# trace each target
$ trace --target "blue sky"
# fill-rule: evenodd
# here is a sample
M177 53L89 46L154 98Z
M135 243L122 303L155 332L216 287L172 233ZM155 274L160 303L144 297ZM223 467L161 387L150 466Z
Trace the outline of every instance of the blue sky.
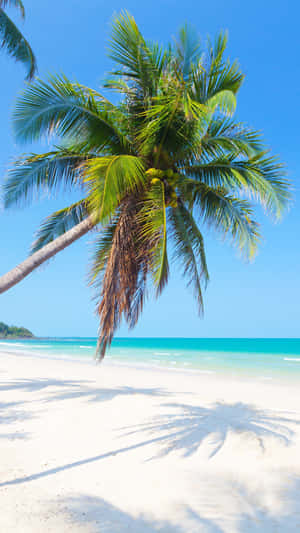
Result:
M36 53L40 78L54 72L63 72L70 78L97 89L112 64L105 54L112 14L126 8L133 14L146 37L167 42L184 22L192 23L204 39L222 29L230 31L228 51L231 58L238 58L246 77L238 98L238 118L263 131L268 143L286 164L295 192L293 207L281 223L275 225L257 209L264 237L257 259L251 265L242 261L228 243L223 243L213 232L205 232L208 263L211 280L205 294L205 317L199 320L191 293L185 287L179 273L173 269L169 286L159 300L149 301L139 324L131 334L136 336L255 337L299 337L299 320L300 284L299 279L300 251L299 240L300 226L299 193L300 147L299 124L300 118L299 3L295 0L253 0L247 3L240 0L216 0L212 2L162 0L142 1L62 0L24 0L27 17L23 28ZM41 336L95 336L98 330L91 290L87 286L87 276L92 240L90 236L66 250L0 298L0 320L26 326ZM52 200L46 198L23 210L0 211L1 274L5 272L26 257L35 231L41 220L53 211L68 204L70 198L62 196ZM0 52L1 89L0 112L0 184L12 158L34 147L16 145L11 132L10 118L17 93L24 87L24 68ZM121 327L119 335L128 335L126 327Z

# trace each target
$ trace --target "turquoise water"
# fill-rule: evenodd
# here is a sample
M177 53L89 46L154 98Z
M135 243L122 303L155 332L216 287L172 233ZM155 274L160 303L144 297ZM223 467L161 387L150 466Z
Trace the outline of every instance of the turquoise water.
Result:
M228 372L232 374L240 374L255 375L265 379L284 376L300 378L300 339L201 339L191 338L187 339L179 338L116 338L107 355L107 360L129 364L138 364L189 370L196 369L203 372L212 373ZM11 351L17 353L23 352L37 355L41 357L62 358L73 358L83 361L93 361L96 343L96 338L52 338L21 341L0 341L0 351Z

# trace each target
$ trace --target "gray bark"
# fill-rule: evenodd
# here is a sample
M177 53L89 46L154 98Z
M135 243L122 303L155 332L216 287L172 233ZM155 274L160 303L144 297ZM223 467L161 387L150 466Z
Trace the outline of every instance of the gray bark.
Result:
M65 233L43 247L7 273L0 277L0 294L6 291L18 283L43 263L51 258L85 234L94 227L94 223L92 217L90 216L69 230Z

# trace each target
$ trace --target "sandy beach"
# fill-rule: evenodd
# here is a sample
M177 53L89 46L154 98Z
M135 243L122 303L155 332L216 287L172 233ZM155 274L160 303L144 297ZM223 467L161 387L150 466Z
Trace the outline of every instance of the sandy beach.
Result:
M300 392L297 383L237 379L201 373L131 367L105 363L98 365L1 353L0 376L0 489L1 497L0 531L23 533L95 533L133 533L170 532L179 533L292 532L300 531Z

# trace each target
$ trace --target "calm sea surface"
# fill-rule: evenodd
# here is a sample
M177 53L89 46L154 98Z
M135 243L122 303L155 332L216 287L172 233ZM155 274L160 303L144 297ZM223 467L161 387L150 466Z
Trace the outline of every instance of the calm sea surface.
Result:
M243 339L149 338L116 338L106 358L117 363L147 365L190 370L195 369L199 371L210 373L222 373L254 375L264 379L269 379L275 377L288 377L300 379L300 339ZM11 351L15 353L28 353L44 357L64 359L75 359L85 361L93 361L96 343L96 338L50 338L22 341L0 341L0 351Z

